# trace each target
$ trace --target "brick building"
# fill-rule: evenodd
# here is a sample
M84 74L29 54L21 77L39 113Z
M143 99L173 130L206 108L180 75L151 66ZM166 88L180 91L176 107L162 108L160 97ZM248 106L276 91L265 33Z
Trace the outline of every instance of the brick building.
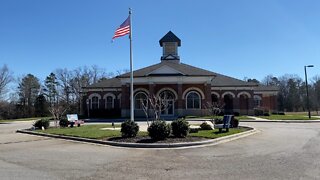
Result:
M160 115L164 117L178 117L190 115L197 116L207 115L208 111L205 106L209 103L216 102L220 104L225 113L253 114L255 108L265 109L271 111L276 111L277 107L277 87L264 86L254 83L247 82L182 63L178 53L178 49L181 45L181 40L170 31L158 42L163 49L160 63L156 64L134 71L134 109L136 117L145 117L145 113L143 112L141 102L146 102L147 97L154 95L159 96L166 95L166 100L169 105ZM89 117L130 117L130 73L126 73L113 78L101 81L84 89L85 94L83 98L84 113L89 113Z

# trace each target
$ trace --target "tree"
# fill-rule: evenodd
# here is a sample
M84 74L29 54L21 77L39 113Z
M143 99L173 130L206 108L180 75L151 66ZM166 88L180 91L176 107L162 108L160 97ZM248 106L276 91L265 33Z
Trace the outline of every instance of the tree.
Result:
M40 94L36 99L34 106L35 110L35 116L39 117L43 117L47 116L49 112L48 109L48 104L44 95L42 94Z
M21 79L19 83L18 88L19 99L23 109L27 111L25 115L29 117L33 116L33 111L34 107L33 107L37 96L38 96L40 89L40 84L38 78L31 74L27 74L26 76Z
M267 75L261 82L261 84L268 86L277 86L279 85L279 81L277 77L275 77L272 75Z
M6 92L6 89L9 83L13 81L13 78L12 73L7 66L8 65L3 65L0 69L0 100L3 97Z
M45 83L45 87L44 91L47 98L49 102L50 106L52 106L58 103L58 91L57 86L59 85L57 81L56 75L54 73L50 73L50 75L46 77Z

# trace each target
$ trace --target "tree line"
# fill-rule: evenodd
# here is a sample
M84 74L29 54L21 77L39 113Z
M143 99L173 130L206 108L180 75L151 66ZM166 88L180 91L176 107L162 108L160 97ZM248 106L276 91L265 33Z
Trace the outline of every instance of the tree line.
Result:
M278 111L289 112L296 112L307 111L307 93L306 82L302 78L297 75L291 74L287 74L277 77L272 75L268 75L260 81L253 79L245 79L249 82L252 82L261 84L267 86L274 86L278 87L278 94L277 99L278 107ZM317 75L308 80L309 104L310 109L317 112L319 111L320 103L320 76Z
M0 119L8 119L45 116L60 116L64 113L75 113L80 114L80 108L82 95L82 88L105 79L111 78L122 73L128 72L128 70L122 70L107 73L101 68L95 65L90 67L85 66L70 70L64 68L60 68L53 71L43 80L41 80L32 74L28 74L21 77L14 77L13 72L5 65L0 66ZM278 97L278 111L294 112L295 111L307 111L307 97L305 81L297 75L287 74L277 77L268 75L260 81L255 79L244 79L247 81L261 84L267 86L275 86L279 88ZM308 88L310 104L310 109L318 112L320 105L320 76L316 75L309 80ZM10 83L16 85L15 91L9 90Z
M128 72L128 70L120 70L113 72L106 73L103 69L95 65L89 67L85 66L70 70L64 68L60 68L53 71L43 80L41 80L33 74L28 74L21 77L14 77L13 72L4 64L0 69L0 119L9 119L33 117L54 116L60 116L64 113L80 113L80 109L82 93L82 88L98 82L104 79L107 79L123 73ZM14 84L17 88L14 90L9 91L9 85Z

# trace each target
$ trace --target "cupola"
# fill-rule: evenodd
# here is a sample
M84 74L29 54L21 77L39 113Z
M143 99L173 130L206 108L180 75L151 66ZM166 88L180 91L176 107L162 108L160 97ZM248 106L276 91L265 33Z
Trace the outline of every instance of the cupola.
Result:
M175 34L170 31L165 35L165 36L161 38L159 42L161 47L163 47L163 54L161 58L161 61L165 60L179 62L180 60L180 58L178 54L178 47L182 46L181 45L181 41Z

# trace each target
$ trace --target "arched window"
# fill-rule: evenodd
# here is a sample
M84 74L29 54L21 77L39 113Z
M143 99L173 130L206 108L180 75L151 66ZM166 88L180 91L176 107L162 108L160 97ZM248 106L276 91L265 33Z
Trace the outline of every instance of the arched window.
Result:
M91 100L91 109L98 109L99 107L99 98L97 96L93 96Z
M219 99L217 95L215 94L211 94L212 103L218 103Z
M256 107L260 107L261 105L262 98L260 96L256 95L254 95L254 106Z
M200 107L201 101L200 96L197 92L193 91L192 91L188 93L186 99L187 99L186 103L187 109L200 109Z
M108 109L113 109L114 107L114 100L112 96L107 96L105 100L106 102L105 106L107 110Z
M143 92L138 92L135 96L135 103L134 105L135 109L140 110L138 109L143 109L143 103L145 106L149 106L148 105L147 95Z

